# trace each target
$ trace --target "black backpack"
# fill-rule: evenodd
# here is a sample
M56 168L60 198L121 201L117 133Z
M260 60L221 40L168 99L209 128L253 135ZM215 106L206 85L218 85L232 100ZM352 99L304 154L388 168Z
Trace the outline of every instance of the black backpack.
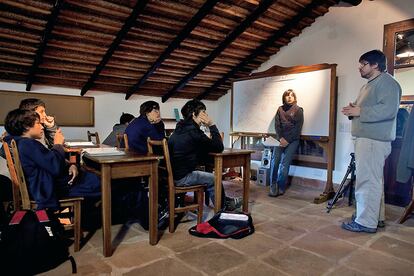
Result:
M32 275L47 271L56 267L69 259L72 265L72 273L76 273L76 264L72 256L69 255L68 244L68 240L63 235L63 227L57 218L53 213L42 210L36 211L28 210L26 211L16 211L13 215L9 223L1 232L0 253L0 259L2 263L1 270L6 275Z
M200 237L225 239L227 238L240 239L254 233L254 227L252 218L250 214L246 214L237 212L226 212L220 211L213 216L209 221L198 224L194 226L189 229L189 234Z

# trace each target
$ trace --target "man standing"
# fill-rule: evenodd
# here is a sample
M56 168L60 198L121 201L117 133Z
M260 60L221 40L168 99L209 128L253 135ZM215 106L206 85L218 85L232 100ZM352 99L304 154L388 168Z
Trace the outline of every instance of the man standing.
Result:
M369 80L361 89L356 101L343 108L341 112L352 120L352 135L356 137L355 144L356 178L355 196L356 200L356 214L355 219L348 223L343 223L342 228L348 231L374 233L377 231L378 220L380 212L381 198L384 189L383 180L383 169L385 160L391 151L391 141L395 140L396 130L396 117L398 110L402 91L400 86L396 80L386 72L386 57L380 50L372 50L362 55L359 60L359 70L362 78Z

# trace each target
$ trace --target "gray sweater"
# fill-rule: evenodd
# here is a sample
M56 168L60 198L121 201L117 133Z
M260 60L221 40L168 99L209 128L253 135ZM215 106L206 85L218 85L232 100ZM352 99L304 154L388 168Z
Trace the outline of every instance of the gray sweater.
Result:
M387 73L381 73L381 74L372 80L371 80L361 88L360 92L355 104L361 108L360 115L361 116L352 118L352 135L356 137L360 137L383 141L392 141L395 139L396 131L396 117L398 110L402 91L400 86L396 80L390 75Z

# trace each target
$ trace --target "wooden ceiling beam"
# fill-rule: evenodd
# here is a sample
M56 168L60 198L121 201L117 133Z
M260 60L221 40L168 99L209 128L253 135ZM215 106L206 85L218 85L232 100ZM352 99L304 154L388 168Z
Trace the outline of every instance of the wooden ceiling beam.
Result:
M135 25L137 18L143 11L149 1L147 0L141 0L136 3L132 12L121 29L117 34L116 37L110 46L100 62L93 73L85 84L80 91L82 96L93 86L94 82L111 57L112 55L121 43L123 39L127 34L131 27Z
M226 38L226 39L221 42L218 47L213 50L210 55L205 58L188 74L182 79L170 90L162 97L162 102L165 102L173 95L179 90L181 89L209 64L239 36L271 6L276 0L263 0L260 4L254 11L243 20L241 24L236 27Z
M49 19L47 23L42 37L34 59L28 75L26 81L26 91L30 91L32 85L35 77L36 71L39 65L42 61L43 55L48 41L51 35L53 27L55 26L58 16L63 5L63 1L59 0L56 0L51 12Z
M148 71L138 80L136 84L129 88L124 99L128 100L132 94L140 88L140 87L156 70L171 54L174 50L178 48L182 41L184 41L188 36L207 14L211 11L218 1L219 0L208 0L191 19L180 32L176 37L169 45L165 50L157 59L152 65Z
M260 55L269 47L270 47L279 39L289 32L291 28L295 27L303 18L309 16L315 8L316 8L320 5L325 1L320 0L316 0L311 2L304 10L300 11L297 15L293 17L281 28L276 31L262 44L252 52L252 53L220 79L214 83L214 85L210 87L205 91L196 97L196 98L201 100L207 96L212 92L222 85L229 79L231 78L242 68L246 66L254 60Z

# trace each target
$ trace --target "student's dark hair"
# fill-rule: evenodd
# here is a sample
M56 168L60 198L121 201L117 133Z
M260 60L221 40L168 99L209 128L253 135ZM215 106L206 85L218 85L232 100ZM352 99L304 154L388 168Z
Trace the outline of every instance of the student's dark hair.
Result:
M147 101L140 105L140 111L139 111L141 116L144 115L145 115L150 112L154 109L159 110L160 108L159 104L157 102L153 101Z
M371 66L377 64L378 64L378 68L380 72L382 72L386 71L386 57L382 51L378 50L373 50L363 54L359 59L359 62L363 62L364 61L368 62Z
M36 112L28 110L20 109L16 109L11 111L7 114L7 115L5 119L5 128L7 132L11 135L16 136L20 136L24 134L28 129L33 127L35 124L36 120L40 119L39 115Z
M282 96L282 103L285 104L286 104L286 102L285 97L289 95L290 94L292 94L294 98L294 103L297 103L297 97L293 89L289 89L285 91Z
M122 113L121 117L120 118L120 124L125 124L130 122L135 118L132 114L128 113Z
M182 107L181 112L185 120L186 119L192 118L192 116L193 112L195 116L199 116L197 115L201 112L200 111L206 110L206 105L199 100L195 99L189 101Z
M36 98L26 98L28 99L24 99L20 102L19 109L35 111L35 109L39 106L45 107L45 103L41 100Z

